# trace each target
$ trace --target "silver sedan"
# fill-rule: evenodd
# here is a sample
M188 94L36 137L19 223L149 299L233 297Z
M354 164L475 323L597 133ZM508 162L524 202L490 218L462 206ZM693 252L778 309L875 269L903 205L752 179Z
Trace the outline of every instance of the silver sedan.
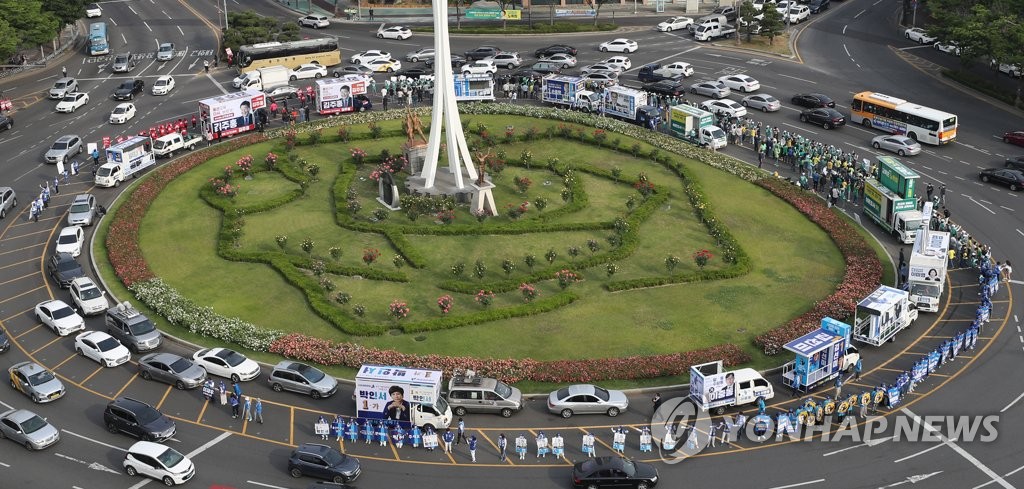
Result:
M206 370L189 360L174 354L166 353L151 353L140 358L138 363L139 375L144 379L158 381L173 385L180 390L195 388L203 384L207 377Z
M560 415L564 418L568 418L575 414L606 414L613 417L628 408L628 399L623 392L605 389L601 387L589 384L578 384L562 388L549 394L547 405L549 412Z
M772 112L780 110L781 106L781 102L771 95L762 93L748 95L741 100L742 106L760 110L764 112Z
M11 366L9 369L10 381L12 388L26 395L35 403L47 403L61 398L66 392L64 385L52 372L33 362L25 361Z
M883 135L872 138L872 146L876 149L882 149L896 153L900 156L913 155L919 154L922 150L921 144L909 137L900 135Z
M41 450L59 442L59 431L44 419L30 411L22 409L13 409L0 414L0 438L6 438L25 447L29 450Z
M719 99L727 97L732 93L729 87L719 81L703 81L691 85L690 91L693 93L715 98Z

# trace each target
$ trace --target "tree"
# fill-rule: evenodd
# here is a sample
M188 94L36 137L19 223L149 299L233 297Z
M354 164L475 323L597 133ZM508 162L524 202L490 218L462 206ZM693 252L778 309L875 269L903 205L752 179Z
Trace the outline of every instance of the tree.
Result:
M4 12L4 17L17 32L17 39L21 45L37 46L41 44L50 42L60 29L60 23L55 14L43 10L41 0L0 0L0 12Z
M584 0L584 4L588 4L595 11L594 22L595 27L598 23L598 19L601 8L606 4L611 2L611 0Z
M0 61L4 62L7 60L17 52L18 40L18 33L6 20L0 19Z
M769 44L772 45L775 37L779 36L783 32L784 26L782 19L782 15L774 8L774 4L766 4L763 9L763 17L760 23L761 28L760 35L765 36L769 38Z
M460 7L467 6L471 5L472 0L451 0L456 8L457 29L461 29L462 11L461 13Z
M79 19L84 17L87 0L43 0L42 6L43 10L54 14L58 19L61 26L75 23Z
M739 16L742 21L742 32L746 34L747 42L751 42L751 37L757 21L755 18L759 13L750 0L746 0L740 4L739 11ZM738 35L736 39L740 39Z

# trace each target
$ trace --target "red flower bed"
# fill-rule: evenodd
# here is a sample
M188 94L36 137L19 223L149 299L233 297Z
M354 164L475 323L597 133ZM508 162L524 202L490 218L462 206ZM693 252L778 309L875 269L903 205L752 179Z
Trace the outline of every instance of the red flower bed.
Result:
M751 357L734 344L726 344L689 352L659 355L598 359L539 361L531 359L500 359L408 354L390 350L382 350L345 342L338 343L293 332L271 343L269 351L290 358L327 365L340 365L356 368L364 364L399 365L409 367L443 370L446 375L452 375L454 371L469 368L483 375L495 377L511 383L527 380L561 383L601 381L615 379L638 379L687 374L691 365L722 359L727 367L748 363Z
M815 304L813 308L800 316L755 338L755 344L769 356L781 352L785 343L820 327L821 318L828 317L842 319L854 313L857 303L876 289L882 280L882 265L872 248L848 221L826 206L823 200L783 180L769 178L758 180L758 184L789 203L828 233L844 257L847 266L842 281L834 293Z

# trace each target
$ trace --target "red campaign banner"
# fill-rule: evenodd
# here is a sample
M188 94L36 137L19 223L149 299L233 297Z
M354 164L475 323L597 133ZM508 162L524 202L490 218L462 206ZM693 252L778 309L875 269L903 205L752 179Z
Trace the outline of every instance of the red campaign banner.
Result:
M102 144L104 149L109 148L111 144L111 141L109 136L104 136L102 139Z

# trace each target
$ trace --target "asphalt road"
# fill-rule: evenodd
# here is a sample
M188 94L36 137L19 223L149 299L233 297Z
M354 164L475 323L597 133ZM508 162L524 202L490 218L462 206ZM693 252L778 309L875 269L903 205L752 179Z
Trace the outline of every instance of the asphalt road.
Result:
M179 424L178 435L168 443L198 463L193 487L305 487L286 474L285 462L293 444L314 440L310 424L320 414L350 414L349 388L319 403L299 396L271 393L262 379L243 385L245 393L264 398L266 425L233 420L224 406L205 406L197 391L182 392L135 377L133 364L107 370L74 354L71 338L58 339L32 318L32 307L43 299L68 297L42 275L43 264L72 193L94 192L103 204L115 198L112 190L94 189L83 175L54 199L38 224L26 222L26 213L11 213L0 234L0 322L18 343L0 362L5 367L29 357L55 370L70 387L69 395L52 405L37 406L10 390L0 405L34 409L63 429L61 443L39 454L13 448L0 452L0 475L15 486L100 488L139 487L142 480L127 477L120 469L122 452L133 440L105 432L101 412L107 399L126 394L156 405ZM1001 164L1003 156L1019 153L992 136L1024 125L1024 119L935 81L900 57L901 50L926 57L943 54L907 43L894 23L897 6L889 2L847 0L803 27L799 40L802 63L694 42L686 36L638 29L622 36L638 40L642 49L631 57L634 69L648 62L682 59L698 70L692 81L734 73L748 73L785 103L793 92L821 91L842 102L858 91L872 89L957 113L962 118L958 142L905 160L928 181L946 183L952 216L980 240L995 246L996 258L1022 263L1018 195L975 181L978 168ZM906 407L916 415L999 414L1003 416L995 443L883 441L890 431L868 445L858 440L759 445L743 439L731 447L713 449L680 464L659 464L664 484L703 487L891 487L911 483L931 487L1022 486L1020 436L1021 390L1017 375L1023 352L1017 307L1004 287L976 352L966 353L922 385ZM59 134L74 133L93 143L108 135L128 134L194 112L197 100L226 91L232 74L223 68L204 75L201 61L211 55L218 11L212 2L186 3L139 0L104 4L114 53L128 50L149 57L159 42L175 42L184 55L164 64L144 56L132 75L150 82L162 74L174 74L179 85L170 96L136 98L141 113L127 126L110 126L105 119L115 104L108 96L123 76L111 76L104 60L79 54L65 64L93 97L88 108L73 115L53 114L51 101L33 99L60 74L57 67L2 87L21 101L15 130L0 135L1 184L14 186L24 206L54 169L42 163L41 154ZM649 421L649 395L636 395L631 410L615 419L578 416L566 421L546 413L543 400L533 400L511 420L485 415L467 415L468 427L482 437L480 461L473 467L464 448L452 455L363 444L342 446L365 463L360 487L411 485L437 487L454 483L470 487L567 487L568 463L547 459L499 464L492 443L499 431L509 436L541 430L562 432L571 458L577 458L582 428L599 435L598 454L610 453L610 428L620 424L638 428ZM891 380L917 357L968 324L963 320L973 314L974 287L951 288L948 308L940 315L923 315L910 333L877 351L864 349L867 374L860 384L847 384L850 391ZM486 42L527 54L548 43L565 42L579 47L581 65L604 58L596 44L619 35L586 34L561 36L507 37L491 41L462 37L451 40L456 53ZM867 155L875 132L852 126L828 132L799 123L796 110L785 108L776 114L756 114L759 120ZM409 41L374 40L375 26L345 24L319 32L341 39L345 57L363 49L386 49L398 55L432 43L431 37L418 35ZM254 6L266 15L294 16L268 1ZM626 454L654 460L658 453L639 456L635 431ZM730 146L726 152L751 162L751 152ZM970 284L975 278L966 272L953 274L957 284ZM90 329L102 328L99 318L88 319ZM776 403L794 403L782 392ZM185 350L169 345L164 350L185 354ZM879 239L895 250L889 237ZM681 393L663 392L665 399Z

